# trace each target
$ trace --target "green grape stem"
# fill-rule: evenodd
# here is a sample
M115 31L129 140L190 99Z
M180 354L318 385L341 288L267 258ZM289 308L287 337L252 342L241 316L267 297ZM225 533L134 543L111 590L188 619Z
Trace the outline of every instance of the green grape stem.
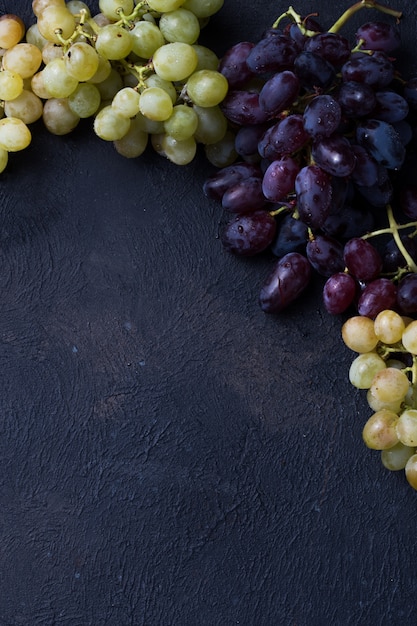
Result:
M328 29L328 32L335 33L339 31L355 13L365 8L370 9L375 9L383 13L393 16L399 21L402 16L402 12L391 8L378 2L375 0L361 0L354 4L343 13L333 25L333 26Z

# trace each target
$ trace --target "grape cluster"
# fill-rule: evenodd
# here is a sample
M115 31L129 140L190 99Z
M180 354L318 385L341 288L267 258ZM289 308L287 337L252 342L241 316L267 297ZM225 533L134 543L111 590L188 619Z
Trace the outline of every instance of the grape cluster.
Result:
M224 0L99 0L99 13L93 16L87 4L79 0L33 0L32 5L35 21L27 30L19 16L7 14L0 17L0 44L2 64L0 74L0 100L2 104L0 124L0 172L7 166L9 153L23 149L31 143L32 135L29 126L41 118L48 131L55 135L65 135L74 130L82 119L93 118L93 128L99 138L113 143L119 153L128 158L139 157L149 144L159 153L178 165L185 165L193 160L199 143L206 146L222 139L227 131L227 121L219 106L228 91L227 79L218 70L219 59L212 50L198 43L201 30L222 5Z
M396 311L389 309L379 312L375 319L359 315L350 317L342 326L342 337L347 347L358 354L354 359L349 370L349 380L355 388L367 390L367 401L373 413L366 422L363 429L363 440L370 449L380 451L382 464L388 469L394 471L405 470L406 479L413 488L417 488L417 321L407 316L402 316Z
M345 12L327 31L311 16L303 18L291 7L255 42L243 41L232 46L220 60L219 70L228 79L229 91L220 105L234 138L234 153L226 157L217 170L204 184L204 195L221 203L226 216L220 239L226 249L242 257L268 253L275 263L260 289L260 306L266 313L281 311L303 292L315 273L324 278L323 298L325 307L331 314L341 314L354 308L359 314L374 317L384 309L397 308L406 314L417 313L417 248L414 237L417 225L416 144L417 78L403 79L392 57L401 44L397 22L401 14L375 2L358 2ZM388 14L386 21L369 21L358 27L352 44L338 31L358 9L370 7Z

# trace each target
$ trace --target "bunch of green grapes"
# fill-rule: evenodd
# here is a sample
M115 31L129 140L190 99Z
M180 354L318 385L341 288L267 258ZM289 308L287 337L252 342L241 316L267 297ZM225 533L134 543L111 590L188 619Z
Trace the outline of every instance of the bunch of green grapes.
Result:
M363 427L363 441L371 449L380 451L383 465L391 471L405 470L405 475L410 485L417 490L417 321L401 315L393 310L388 309L381 312L373 319L360 315L349 318L342 327L342 337L346 346L358 354L352 363L349 372L349 379L353 386L359 389L367 390L367 401L373 413Z
M7 153L25 148L31 141L30 124L41 118L49 132L56 135L66 135L76 128L81 119L92 118L94 131L99 138L113 143L119 153L128 158L139 157L149 144L160 154L179 165L190 163L196 154L198 144L209 145L222 141L228 130L228 124L219 106L228 92L227 79L218 70L219 59L213 51L198 43L200 31L221 7L224 0L99 0L99 14L92 15L88 5L80 0L33 0L32 7L36 22L26 30L19 16L9 14L0 19L0 45L2 56L0 76L0 101L3 105L0 123L0 172L7 166Z

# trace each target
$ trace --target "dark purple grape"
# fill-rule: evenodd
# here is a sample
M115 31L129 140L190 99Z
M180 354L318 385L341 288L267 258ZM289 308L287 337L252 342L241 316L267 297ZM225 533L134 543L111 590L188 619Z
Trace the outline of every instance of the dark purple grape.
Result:
M296 178L295 185L295 189L297 200L297 208L300 219L306 224L313 228L320 228L324 223L330 211L332 195L332 189L331 176L317 165L308 165L301 169Z
M250 70L257 74L263 74L273 72L277 72L292 68L298 49L296 43L288 36L280 32L273 36L269 36L259 41L250 52L246 60L247 65Z
M340 67L350 58L351 48L348 40L338 33L327 32L323 32L308 38L303 49L316 54L323 58L336 68Z
M261 156L270 160L274 160L286 155L291 155L299 150L310 140L310 136L304 128L302 115L298 114L291 114L275 124L267 130L258 145L258 149Z
M247 163L236 163L220 169L206 180L203 185L203 192L208 198L220 201L227 189L231 187L243 179L258 175L261 179L262 176L260 168L256 165Z
M401 121L391 123L393 127L398 134L403 145L406 146L412 141L413 137L413 128L407 120L399 120Z
M306 257L297 252L293 252L286 255L276 263L272 271L262 285L259 298L260 305L262 310L267 313L278 313L284 309L302 294L310 282L312 272L311 267Z
M378 164L378 180L376 184L366 186L356 185L357 189L364 198L372 205L376 207L384 207L391 201L393 194L393 185L387 170L384 166Z
M237 216L226 224L220 236L221 241L225 249L234 254L247 257L256 255L267 249L275 237L276 229L276 221L268 211L261 210L248 214Z
M357 280L366 282L375 280L381 273L383 266L383 262L381 256L375 247L368 241L357 236L345 243L344 250L344 261L346 266L349 271Z
M337 272L343 271L345 267L343 254L344 248L340 242L326 235L317 234L307 242L306 251L307 258L314 269L322 276L329 277Z
M321 89L325 89L331 86L335 78L336 72L335 68L326 60L313 52L303 51L296 57L294 64L294 70L300 80L301 85L308 90L313 91Z
M413 221L417 220L417 185L408 184L401 190L400 195L400 207L403 213Z
M251 42L239 42L226 51L219 63L218 71L226 77L229 85L229 89L238 89L244 87L254 74L248 67L246 63L246 59L253 48L255 44Z
M308 227L301 220L293 218L292 215L286 215L279 224L278 227L278 231L275 239L271 246L271 250L274 255L278 257L283 257L286 253L304 250L308 239Z
M358 144L363 146L373 157L379 163L389 169L397 170L401 168L405 158L405 147L402 143L400 137L391 124L380 120L370 119L358 126L356 133L356 137Z
M321 137L328 137L334 133L339 127L341 120L341 109L337 101L330 95L324 94L314 97L307 105L303 114L303 121L304 127L309 134L314 138Z
M369 50L375 50L387 52L391 52L401 46L401 39L398 29L394 24L378 21L376 22L369 22L364 24L359 27L356 33L356 40L357 44L362 43L362 48Z
M405 267L407 263L395 240L391 239L385 247L383 254L383 266L384 272L395 273L401 268ZM400 237L403 245L413 260L417 260L417 241L409 236L402 234Z
M367 187L378 183L378 165L375 160L364 147L354 144L350 146L356 158L356 163L351 175L353 181L359 185Z
M266 199L262 191L262 179L257 176L254 176L244 179L238 182L234 185L226 190L222 198L222 207L227 211L234 213L241 214L255 211L263 208L266 204Z
M397 289L391 280L384 278L379 278L366 285L359 298L357 308L359 315L365 316L374 319L381 311L394 308L397 300Z
M417 77L413 77L406 82L403 89L403 94L410 107L417 110Z
M295 41L301 51L309 37L309 36L304 34L302 30L297 23L291 23L288 28L288 32L290 37ZM303 17L301 22L303 27L308 30L314 32L318 33L323 31L323 29L319 23L311 16Z
M230 90L221 104L221 109L225 117L231 122L241 126L262 124L268 121L268 115L261 108L259 104L259 93L254 91L236 90Z
M397 303L402 313L408 315L417 313L417 274L414 273L410 273L400 280L397 289Z
M372 117L390 123L398 122L403 120L407 117L409 110L409 106L406 100L399 94L391 90L382 90L375 93L376 101L376 105L372 112Z
M322 227L323 232L338 239L347 240L357 237L360 237L369 232L375 227L375 219L371 210L363 210L357 206L345 205L342 209L334 213L332 211L325 221Z
M258 144L265 133L268 127L266 124L260 124L258 125L244 126L238 129L235 136L235 149L238 155L246 161L255 162L255 163L259 161Z
M300 88L299 79L292 71L286 70L276 74L264 83L259 95L259 104L262 110L272 118L278 116L281 112L289 107L296 99L299 93Z
M376 52L371 55L359 52L354 53L348 61L342 66L341 71L343 82L352 81L361 83L365 83L377 89L386 88L392 81L395 74L394 66L391 60L382 52Z
M312 156L315 162L325 171L334 176L343 177L349 176L353 172L356 162L356 158L346 137L335 133L333 136L317 139L313 142L312 149Z
M355 299L357 291L357 284L354 278L350 275L344 272L337 272L327 280L323 288L323 303L328 313L335 315L343 314L353 303Z
M295 179L300 169L298 163L291 157L285 156L280 159L272 162L265 172L262 183L262 187L263 195L271 202L278 202L284 199L294 188Z
M342 83L336 96L342 111L345 116L354 118L367 116L371 113L376 105L376 98L373 88L365 83L351 80Z

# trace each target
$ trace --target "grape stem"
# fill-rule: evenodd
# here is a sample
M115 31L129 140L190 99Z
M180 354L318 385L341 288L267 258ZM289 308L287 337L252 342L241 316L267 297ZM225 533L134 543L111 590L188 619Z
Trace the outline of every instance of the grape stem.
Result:
M355 13L364 8L375 9L381 12L392 16L399 20L402 16L402 12L398 11L380 3L375 0L361 0L354 4L343 13L333 25L333 26L328 29L328 32L334 33L338 32Z
M318 34L314 31L307 29L305 25L304 20L301 15L296 12L291 5L287 10L277 18L275 22L273 23L272 28L277 29L280 23L283 19L288 18L292 20L298 27L303 35L310 37L315 36L313 35Z

